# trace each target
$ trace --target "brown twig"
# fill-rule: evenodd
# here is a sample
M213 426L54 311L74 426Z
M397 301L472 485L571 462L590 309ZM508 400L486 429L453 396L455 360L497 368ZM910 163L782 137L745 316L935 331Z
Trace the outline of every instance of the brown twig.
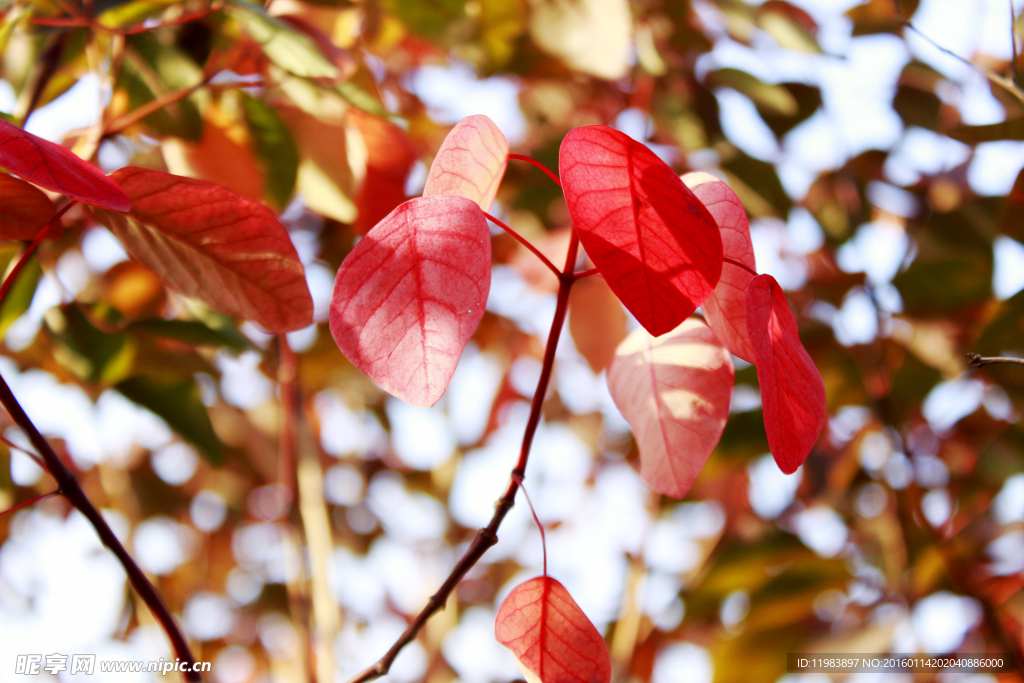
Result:
M938 50L958 60L986 76L991 82L1001 87L1024 105L1024 92L1011 80L985 67L978 65L950 50L941 46L914 26L910 21L903 18L902 14L898 13L899 20L902 25L915 33Z
M195 661L183 634L151 583L118 539L106 521L85 494L74 475L70 472L25 412L2 376L0 376L0 401L16 424L21 428L46 463L47 469L57 482L60 493L89 520L104 544L115 554L125 571L132 586L158 620L171 641L177 657L189 664L188 668L193 670ZM202 679L198 672L190 671L185 674L186 680L201 683Z
M119 133L149 115L167 106L185 98L207 84L209 77L204 77L204 79L195 85L166 93L120 117L107 126L102 137L108 137Z
M1024 365L1024 359L1011 357L984 357L975 353L967 353L966 356L969 360L969 365L974 368L979 368L987 365L1002 364Z
M549 334L540 377L531 405L531 411L524 434L519 458L511 474L504 493L495 504L495 511L488 525L478 531L468 549L439 589L429 600L427 605L413 620L402 635L378 662L352 679L349 683L366 683L387 674L393 662L403 648L414 639L430 617L444 607L450 594L469 570L473 567L488 549L498 542L497 531L506 515L513 506L516 494L524 477L531 446L541 417L541 410L551 377L556 349L568 308L569 293L575 280L573 272L577 258L579 243L577 235L573 231L565 264L559 275L559 287L555 314Z

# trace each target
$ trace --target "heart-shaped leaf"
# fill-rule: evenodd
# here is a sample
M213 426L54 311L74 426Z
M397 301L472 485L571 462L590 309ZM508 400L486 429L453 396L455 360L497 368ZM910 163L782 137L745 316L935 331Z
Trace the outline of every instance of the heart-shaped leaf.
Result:
M748 330L756 358L757 373L760 386L765 425L769 447L780 469L787 474L795 472L808 456L824 425L826 410L826 397L823 382L819 372L800 341L796 322L781 287L771 275L761 274L751 279L747 292L746 315Z
M547 575L530 580L516 587L503 602L496 617L495 628L496 639L513 653L520 669L529 683L609 683L611 675L610 657L604 640L561 583Z
M0 118L0 166L28 181L83 203L117 211L127 211L131 205L125 192L94 166L81 159L68 149L27 132L5 121Z
M725 182L705 172L693 172L685 175L681 178L708 210L717 223L721 233L724 260L721 277L713 292L702 304L702 309L715 334L733 354L754 364L755 358L746 327L746 295L747 285L756 272L756 264L750 235L749 220L740 200Z
M313 306L302 264L285 228L266 207L215 184L138 167L125 167L112 174L131 199L132 209L127 215L95 210L91 213L119 237L132 257L158 274L167 286L187 296L198 298L219 312L254 321L273 334L306 327L312 322Z
M348 359L383 389L413 405L431 406L437 402L447 387L464 348L482 318L490 286L491 246L485 217L479 206L469 199L449 195L415 198L399 206L367 234L346 257L338 272L330 309L330 328L338 346Z
M679 499L685 496L718 443L728 418L734 372L730 355L711 329L702 321L691 317L671 332L656 339L642 329L635 330L619 347L608 371L609 390L616 404L633 430L640 453L641 475L646 485L656 492Z
M442 195L454 195L467 198L477 203L483 211L488 211L496 195L507 165L508 143L504 135L490 119L483 115L474 115L462 119L449 133L442 144L431 166L423 192L423 196Z
M56 212L54 204L44 193L34 186L10 175L0 175L0 239L23 240L33 240L39 232L54 216Z
M720 232L712 216L672 170L646 147L617 130L602 126L585 126L572 130L561 143L559 166L566 202L581 243L616 295L650 333L656 337L673 329L694 312L715 288L722 271L722 243Z

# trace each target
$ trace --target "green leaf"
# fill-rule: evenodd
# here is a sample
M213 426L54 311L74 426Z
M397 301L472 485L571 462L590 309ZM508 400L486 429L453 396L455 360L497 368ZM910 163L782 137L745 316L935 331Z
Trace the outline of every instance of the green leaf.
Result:
M28 310L42 275L42 269L37 259L30 259L26 263L18 277L8 292L0 308L0 339L4 335L11 324ZM11 259L19 255L20 249L12 245L4 250L4 266L5 270Z
M220 466L225 462L221 443L217 437L206 409L200 400L199 392L193 381L176 379L155 375L137 375L118 383L115 388L127 398L159 416L177 433L195 446L211 465Z
M125 331L142 333L172 340L195 346L227 347L235 351L241 351L252 347L249 341L235 329L229 326L218 329L213 328L197 321L175 320L169 320L158 318L151 318L138 320L128 325Z
M704 84L709 88L729 87L747 96L759 107L777 115L788 116L795 116L799 110L798 103L789 90L781 86L765 83L749 73L732 68L725 68L707 73Z
M368 113L385 118L390 118L391 114L384 108L376 98L364 89L351 81L344 81L335 85L334 89L339 95L351 105Z
M310 38L295 31L292 27L269 15L261 8L246 2L234 2L227 6L225 11L240 23L244 30L260 45L268 58L281 68L297 76L309 78L335 78L339 75L336 66L324 57Z
M795 112L791 114L782 114L755 102L759 113L776 136L780 140L785 134L810 117L818 110L822 103L821 91L816 87L800 83L781 83L774 87L784 88L798 105Z
M74 303L49 309L44 317L55 344L53 354L55 359L68 370L85 382L96 384L115 382L126 376L131 367L134 356L134 346L124 332L107 333L95 327L79 306Z
M427 3L422 0L389 0L385 6L396 14L410 31L421 37L434 42L441 42L452 24L466 17L465 8L467 3L463 0L431 0Z
M274 110L263 102L243 92L241 102L251 136L254 150L259 160L266 184L265 191L276 204L279 211L288 205L294 191L299 161L298 149L291 133Z

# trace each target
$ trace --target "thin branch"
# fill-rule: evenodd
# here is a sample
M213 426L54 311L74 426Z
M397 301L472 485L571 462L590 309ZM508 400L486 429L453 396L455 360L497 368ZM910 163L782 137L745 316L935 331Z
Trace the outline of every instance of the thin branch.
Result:
M542 261L546 267L554 273L556 277L562 275L557 267L538 250L535 246L504 223L496 218L485 212L484 215L492 222L504 230L522 244Z
M0 512L0 517L14 512L32 505L35 503L49 498L60 493L60 489L57 489L48 493L37 496L18 504Z
M0 287L0 303L1 305L11 287L24 266L35 250L48 233L51 226L59 222L61 218L76 202L76 200L72 200L58 211L39 232L34 239L22 254L19 260L11 270Z
M166 93L122 116L107 126L102 137L108 137L121 132L147 116L189 96L200 88L207 84L209 78L205 78L195 85Z
M915 33L938 50L958 60L983 74L993 83L1000 86L1021 103L1024 104L1024 92L1011 80L985 67L978 65L950 50L943 47L919 30L909 21L899 15L899 20L902 25Z
M557 175L556 175L542 164L528 156L516 154L508 154L508 159L514 159L524 161L533 165L542 171L547 175L561 188L561 183Z
M533 399L518 461L511 473L505 491L495 504L495 511L488 525L478 531L468 549L439 589L429 600L427 605L413 620L402 635L378 662L355 677L348 683L366 683L387 674L393 662L403 648L414 639L430 617L444 607L450 594L465 575L477 562L490 547L497 543L497 530L514 503L515 495L524 476L530 450L541 416L541 410L551 377L555 353L568 308L569 293L575 280L573 273L578 253L579 239L573 231L564 268L560 273L556 309L548 339L541 373Z
M25 450L24 447L17 444L1 435L0 436L0 441L6 445L11 449L16 450L26 455L36 462L39 467L45 471L49 471L44 461L35 453Z
M202 679L198 672L192 671L195 660L183 634L151 583L118 539L108 524L83 491L74 475L69 471L20 405L4 378L0 375L0 402L7 410L14 422L20 427L43 458L50 473L58 483L58 489L65 498L89 520L103 543L115 554L125 571L132 586L160 623L171 642L177 657L189 664L185 677L188 681L201 683Z
M573 274L574 280L580 280L600 273L598 268L593 268L585 271L580 271Z
M969 365L974 368L979 368L987 365L1004 364L1024 365L1024 359L1012 357L984 357L975 353L967 353L966 356L969 360Z

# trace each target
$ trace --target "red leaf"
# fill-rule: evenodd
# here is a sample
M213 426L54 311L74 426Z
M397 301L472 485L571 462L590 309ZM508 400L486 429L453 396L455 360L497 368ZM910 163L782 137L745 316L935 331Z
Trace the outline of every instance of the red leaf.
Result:
M496 617L495 628L496 639L513 653L520 669L529 683L609 683L611 675L610 659L605 641L566 590L556 579L542 575L516 587L503 602Z
M44 193L34 186L10 175L0 175L0 239L31 240L37 236L41 228L53 218L56 212L54 204Z
M442 195L455 195L475 201L484 212L489 210L507 167L508 142L504 135L490 119L483 115L474 115L462 119L449 133L442 144L431 166L423 191L423 196Z
M746 327L746 292L748 283L756 271L756 266L747 215L740 200L726 183L708 173L694 172L685 175L681 178L708 210L717 223L721 233L724 257L743 264L748 270L727 261L723 263L721 278L712 293L701 306L710 325L718 337L734 355L753 363L755 358Z
M728 417L734 373L730 355L711 329L702 321L692 317L668 334L655 338L639 328L620 345L608 371L609 390L617 406L633 429L640 453L641 476L648 487L659 493L680 499L685 496L718 443Z
M604 126L586 126L572 130L561 143L559 167L567 205L581 243L616 295L652 335L658 336L672 330L693 313L714 289L722 270L722 240L717 226L711 215L669 167L643 145L620 132Z
M819 372L800 341L795 320L782 289L771 275L761 274L751 279L747 292L746 313L748 331L755 354L768 442L772 453L780 469L787 474L793 473L805 460L823 428L826 410L825 388Z
M355 227L360 234L364 234L406 200L406 180L410 170L417 157L415 149L404 130L384 119L353 109L348 114L361 134L367 148L366 172L356 198L357 216Z
M0 119L0 166L28 181L83 203L117 211L127 211L130 207L129 200L124 191L99 170L63 147L27 132Z
M167 286L185 295L199 299L220 312L254 321L270 332L280 333L305 327L312 322L313 305L302 265L285 229L269 209L220 186L163 172L126 166L112 174L132 201L132 210L125 215L95 210L92 214L119 237L132 257L158 274Z
M476 203L460 197L444 195L412 199L397 208L367 234L348 255L338 271L330 311L330 327L335 340L344 355L371 379L394 396L417 406L435 405L447 387L464 348L482 318L490 286L491 244L485 217Z

